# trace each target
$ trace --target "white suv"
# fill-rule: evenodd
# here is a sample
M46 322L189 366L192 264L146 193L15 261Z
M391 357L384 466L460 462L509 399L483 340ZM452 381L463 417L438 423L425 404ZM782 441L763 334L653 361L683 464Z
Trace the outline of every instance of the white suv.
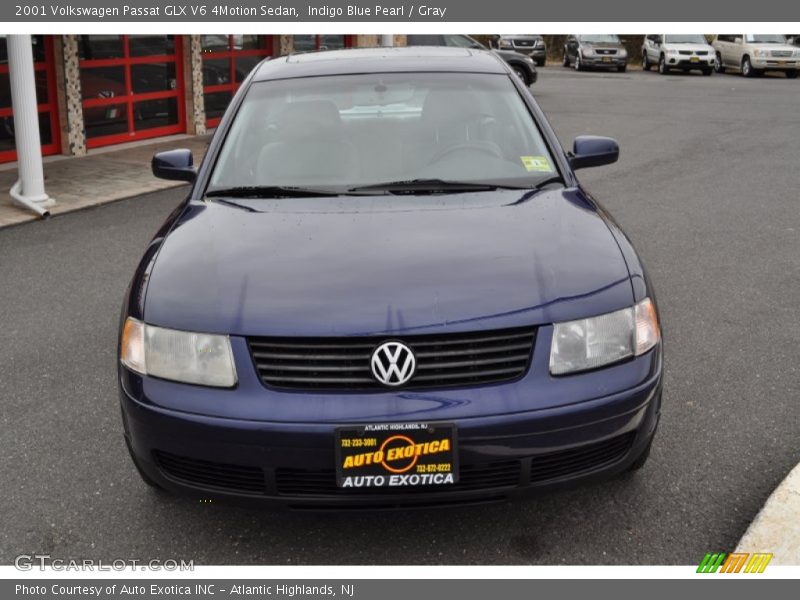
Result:
M727 34L717 36L713 44L717 59L717 72L723 72L727 69L738 69L744 77L751 77L760 75L767 71L782 71L786 73L787 78L796 78L800 67L800 49L788 44L784 35L778 34Z
M715 51L707 42L704 36L699 34L650 34L645 36L645 40L642 48L642 66L644 70L650 70L653 65L657 65L659 73L666 74L671 70L676 69L686 72L693 70L701 70L704 75L712 75L715 65Z

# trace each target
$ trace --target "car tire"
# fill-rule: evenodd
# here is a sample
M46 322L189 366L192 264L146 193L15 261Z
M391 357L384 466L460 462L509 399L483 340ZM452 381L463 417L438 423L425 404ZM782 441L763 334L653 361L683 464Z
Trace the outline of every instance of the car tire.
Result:
M642 69L645 71L650 71L652 67L652 65L650 62L648 57L647 52L643 52L642 59Z
M576 56L575 62L574 66L576 71L581 71L585 70L580 57L580 53L579 52Z
M706 68L702 70L702 74L705 76L710 76L713 74L714 70L715 69L710 68Z
M722 63L721 57L721 53L716 53L716 59L715 63L714 68L715 71L720 74L724 74L726 69L725 68Z
M546 59L542 58L544 59L537 59L536 62L536 66L539 67L544 67L546 63Z
M627 68L627 65L622 65L617 67L617 71L621 73L622 73L626 72Z
M798 71L796 70L790 70L786 71L786 77L790 79L796 79L798 76Z
M742 60L741 67L741 72L742 76L747 77L755 77L757 74L755 70L752 66L749 56L745 56Z
M563 67L568 68L570 67L570 61L566 50L565 50L563 55L562 64Z
M514 72L520 79L526 87L530 85L526 71L522 67L514 65L512 69Z
M664 55L661 55L659 59L658 68L658 70L659 74L663 75L667 75L669 72L669 68L667 67L666 60Z
M628 467L623 473L633 473L642 469L648 460L651 451L652 443L652 437L650 441L646 447L636 459Z

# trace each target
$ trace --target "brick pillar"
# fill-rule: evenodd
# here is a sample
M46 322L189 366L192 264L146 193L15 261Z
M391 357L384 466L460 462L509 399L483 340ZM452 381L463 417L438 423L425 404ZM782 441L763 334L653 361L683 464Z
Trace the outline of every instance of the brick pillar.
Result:
M202 135L207 134L203 87L202 45L200 35L185 35L182 42L184 50L183 55L183 64L185 97L184 98L187 127L187 134Z
M294 51L293 36L289 35L279 35L278 55L282 56L290 54Z
M62 35L61 43L63 66L61 70L63 81L63 90L64 126L66 143L63 149L65 154L81 156L86 154L86 137L82 106L82 96L80 76L78 40L78 35Z
M370 48L379 46L379 35L355 35L355 42L354 46L357 48Z

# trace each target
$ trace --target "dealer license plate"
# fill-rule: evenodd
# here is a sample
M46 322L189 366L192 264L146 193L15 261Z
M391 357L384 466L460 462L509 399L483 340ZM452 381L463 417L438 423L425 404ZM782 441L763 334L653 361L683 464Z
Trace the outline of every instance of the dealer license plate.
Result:
M690 58L690 62L694 63L698 63L699 62L699 58L694 56Z
M603 57L602 60L604 62L611 62L612 59L609 57Z
M455 425L450 424L411 423L372 424L338 428L335 433L337 485L345 489L374 488L396 488L401 492L403 488L425 486L446 486L458 482L458 472Z

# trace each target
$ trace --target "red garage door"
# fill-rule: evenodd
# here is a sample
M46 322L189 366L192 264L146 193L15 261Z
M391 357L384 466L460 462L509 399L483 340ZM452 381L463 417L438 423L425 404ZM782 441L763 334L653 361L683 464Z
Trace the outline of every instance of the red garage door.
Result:
M59 125L58 120L54 63L52 40L50 36L37 35L32 37L36 88L42 153L46 155L60 153ZM5 35L0 37L0 163L17 160L16 153L7 50Z
M135 140L185 132L184 95L181 37L172 35L80 35L80 69L84 122L88 147L95 147Z
M244 35L202 35L201 42L203 57L203 76L206 123L208 127L216 127L235 91L246 76L264 57L272 55L272 36Z

